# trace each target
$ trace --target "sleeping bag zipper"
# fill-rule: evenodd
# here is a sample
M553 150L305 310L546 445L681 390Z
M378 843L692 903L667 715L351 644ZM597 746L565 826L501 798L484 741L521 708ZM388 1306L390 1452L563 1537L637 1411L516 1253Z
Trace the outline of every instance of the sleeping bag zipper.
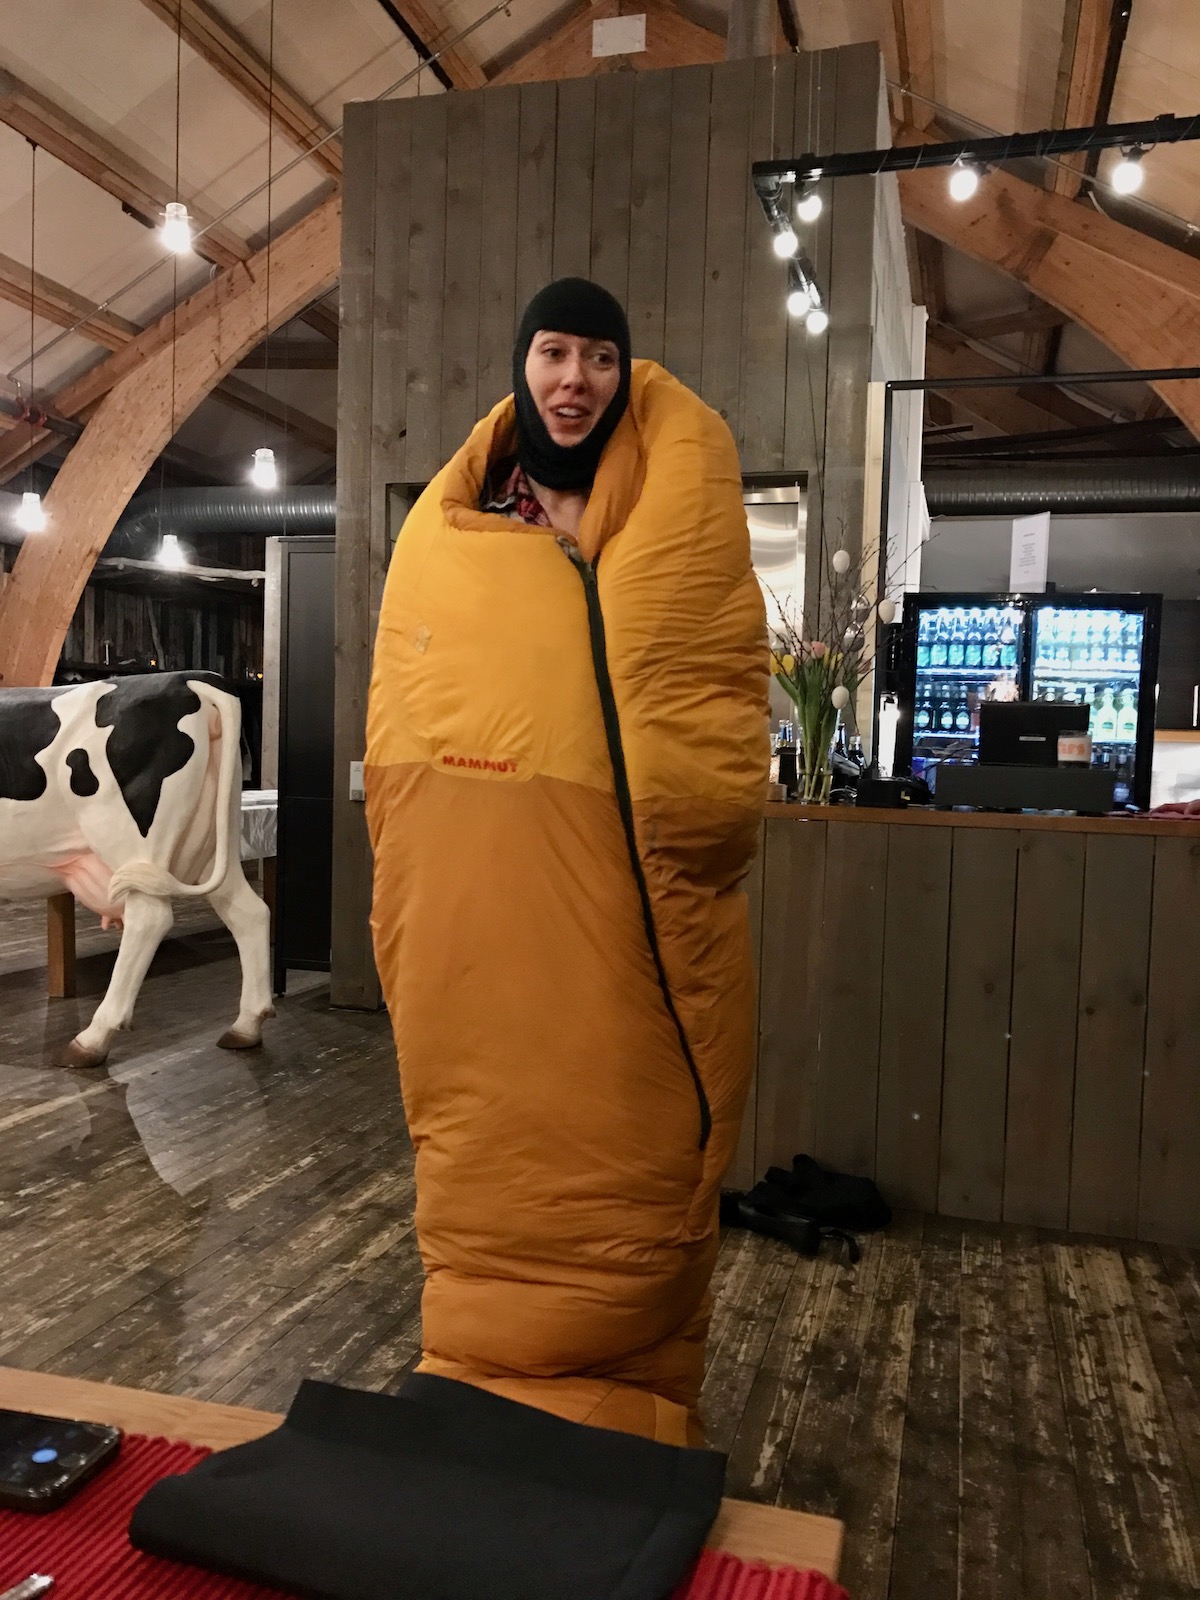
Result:
M594 673L599 695L616 798L641 907L644 926L661 993L678 1038L696 1092L700 1115L699 1149L705 1149L711 1132L711 1108L669 986L661 955L649 890L638 849L632 803L615 695L608 664L605 629L594 564L587 562L575 546L565 539L559 541L581 576L586 597L589 633Z

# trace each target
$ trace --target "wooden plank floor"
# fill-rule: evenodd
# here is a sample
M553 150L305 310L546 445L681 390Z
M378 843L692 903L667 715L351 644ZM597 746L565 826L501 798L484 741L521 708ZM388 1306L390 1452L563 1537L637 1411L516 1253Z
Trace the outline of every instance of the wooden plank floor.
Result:
M859 1267L798 1258L784 1246L735 1231L722 1242L704 1402L713 1445L729 1453L729 1493L842 1517L847 1531L843 1580L855 1600L1168 1600L1200 1593L1200 1257L1197 1253L905 1215L886 1234L867 1240ZM0 1362L268 1408L284 1408L303 1374L393 1389L418 1356L420 1271L412 1231L412 1166L385 1017L329 1011L324 978L297 975L260 1052L227 1054L212 1043L236 1008L237 974L228 937L199 914L159 954L142 994L133 1032L121 1037L107 1070L85 1074L47 1067L55 1047L85 1021L104 986L114 940L81 924L81 999L49 1003L44 993L41 908L6 908L0 940Z

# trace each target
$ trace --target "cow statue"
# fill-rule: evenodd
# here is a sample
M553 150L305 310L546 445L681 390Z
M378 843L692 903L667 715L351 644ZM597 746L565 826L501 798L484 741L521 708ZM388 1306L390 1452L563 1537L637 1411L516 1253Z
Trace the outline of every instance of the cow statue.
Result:
M75 1067L101 1066L119 1029L128 1026L140 987L156 949L172 924L171 896L205 896L236 939L243 978L238 1018L217 1042L226 1049L242 1049L260 1045L262 1020L273 1014L269 974L269 912L244 877L240 856L240 705L216 676L201 671L122 677L70 687L0 689L0 900L71 892L96 914L123 924L119 950L108 989L89 1025L68 1045L60 1064Z

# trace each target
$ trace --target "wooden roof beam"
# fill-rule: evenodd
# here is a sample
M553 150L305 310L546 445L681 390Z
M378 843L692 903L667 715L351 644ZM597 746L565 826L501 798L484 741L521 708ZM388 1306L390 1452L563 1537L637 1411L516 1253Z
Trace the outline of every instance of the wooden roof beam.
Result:
M1043 331L1065 325L1070 319L1055 307L1036 303L1021 310L967 322L958 321L955 325L958 331L971 338L986 340L1011 334Z
M901 93L892 98L893 117L918 129L925 129L933 122L936 112L931 102L935 99L933 0L875 0L876 27L889 79L901 86Z
M288 435L331 457L337 457L337 430L288 404L276 395L272 395L256 385L228 376L212 391L212 398L260 421L264 420L283 430Z
M84 178L106 191L148 225L154 225L168 202L176 198L173 186L143 167L12 74L0 68L0 120ZM252 247L224 224L217 223L193 201L188 202L196 230L207 229L197 241L195 253L219 267L229 267L250 257ZM328 338L338 339L338 318L324 307L316 306L303 310L300 317Z
M1094 124L1098 117L1106 63L1112 31L1113 0L1068 0L1053 125L1064 127L1086 127ZM1055 192L1073 199L1079 192L1087 160L1087 152L1064 157L1052 170L1051 186Z
M1024 182L1002 168L993 170L970 202L952 202L937 171L900 173L901 204L906 223L935 236L975 260L1001 270L1086 329L1130 368L1189 366L1200 344L1200 261L1125 226L1093 208L1076 205L1063 196ZM1200 382L1175 380L1155 386L1196 438L1200 439ZM925 136L911 129L906 137L920 141Z
M337 371L339 357L337 348L323 342L312 340L272 341L250 352L239 364L239 370L300 371Z
M144 5L175 34L177 21L184 41L255 109L274 118L275 127L299 150L308 154L325 172L339 178L342 170L341 142L336 138L313 149L333 131L315 111L266 64L205 0L141 0Z
M136 325L108 310L102 311L84 297L37 272L34 276L33 310L38 317L64 328L76 327L80 336L113 350L122 348L140 331ZM30 307L30 268L5 255L0 255L0 297L27 313Z
M336 429L255 387L229 376L213 389L213 399L245 414L265 419L326 454L336 457ZM81 296L38 275L35 309L38 315L63 327L79 326L75 330L112 350L122 349L141 332L137 325L97 309ZM0 255L0 297L27 309L29 302L29 273L8 258ZM322 345L321 364L325 370L337 368L337 350Z
M466 44L459 44L448 49L444 48L455 32L436 0L387 0L387 8L399 15L432 55L444 50L437 63L456 89L473 89L485 86L488 80L485 72Z
M989 413L988 419L1008 433L1040 432L1054 429L1089 428L1108 418L1057 387L1037 384L1016 388L1007 383L994 390L941 390L953 405L971 414L981 415L971 407L985 403ZM928 331L926 375L927 379L996 378L1011 379L1014 370L975 351L951 328L931 325Z
M144 168L7 71L0 69L0 120L82 176L106 191L151 226L163 212L167 202L176 198L173 187ZM198 243L197 250L204 258L224 268L251 255L250 247L219 223ZM210 219L190 201L189 208L197 227L208 227Z
M98 554L129 499L173 431L257 343L327 289L339 272L341 197L334 194L272 243L271 328L266 327L265 251L208 284L101 364L103 374L90 373L63 393L78 413L88 404L96 408L46 496L47 532L24 542L0 599L0 685L49 684L78 601Z

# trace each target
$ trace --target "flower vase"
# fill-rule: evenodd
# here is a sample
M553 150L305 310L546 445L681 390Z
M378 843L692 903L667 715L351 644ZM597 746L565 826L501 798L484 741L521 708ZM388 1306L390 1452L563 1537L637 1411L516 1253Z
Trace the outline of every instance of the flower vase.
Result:
M828 803L832 782L831 752L836 735L839 713L832 705L825 705L815 709L815 714L801 719L799 727L800 803L808 806Z

